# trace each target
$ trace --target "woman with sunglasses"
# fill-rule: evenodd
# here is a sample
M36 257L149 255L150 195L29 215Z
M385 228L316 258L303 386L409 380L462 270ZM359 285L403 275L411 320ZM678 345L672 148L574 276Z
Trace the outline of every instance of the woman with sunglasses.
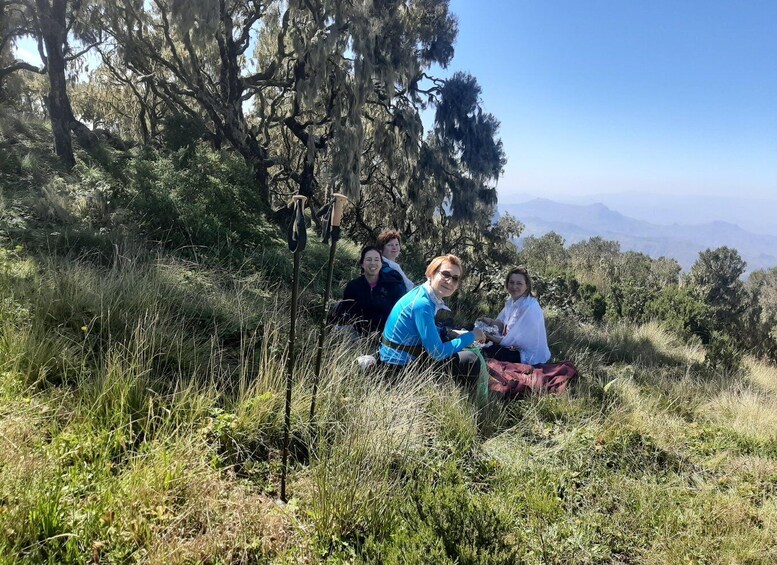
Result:
M496 319L480 318L482 322L498 328L499 334L487 334L487 339L495 343L483 351L487 356L500 361L517 362L533 365L545 363L552 357L548 345L544 317L540 304L532 294L532 282L526 267L515 267L508 272L505 281L505 287L509 295L504 307Z
M383 363L402 368L426 353L438 366L443 366L457 376L463 377L472 382L479 376L480 364L477 355L472 352L463 350L476 341L481 341L486 337L482 330L476 329L470 332L462 330L449 330L449 334L455 336L449 341L443 342L435 324L435 313L444 306L443 299L450 296L457 290L462 274L461 260L451 254L437 257L430 262L425 272L427 281L404 295L394 306L389 316L381 339L380 356Z

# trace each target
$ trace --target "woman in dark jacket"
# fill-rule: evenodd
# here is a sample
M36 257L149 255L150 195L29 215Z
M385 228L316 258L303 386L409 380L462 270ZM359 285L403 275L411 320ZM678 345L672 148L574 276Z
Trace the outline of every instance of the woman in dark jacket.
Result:
M338 308L337 323L342 324L350 324L356 327L360 333L365 335L373 332L382 331L393 306L405 292L405 286L402 278L396 271L382 271L383 264L380 251L375 246L368 246L362 250L359 263L363 274L357 278L350 281L345 287L343 300Z

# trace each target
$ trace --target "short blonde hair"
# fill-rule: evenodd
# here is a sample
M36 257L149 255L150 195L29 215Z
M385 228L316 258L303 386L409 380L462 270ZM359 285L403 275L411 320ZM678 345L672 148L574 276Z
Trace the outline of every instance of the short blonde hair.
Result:
M463 267L460 258L451 254L446 254L434 258L428 265L425 272L425 276L430 280L441 267L443 263L448 262L460 268L463 277Z

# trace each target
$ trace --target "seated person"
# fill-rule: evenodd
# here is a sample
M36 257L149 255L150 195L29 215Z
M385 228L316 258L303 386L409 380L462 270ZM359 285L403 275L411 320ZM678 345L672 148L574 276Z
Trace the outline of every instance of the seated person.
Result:
M425 353L440 367L450 370L453 374L470 382L475 382L479 376L480 364L478 356L472 351L462 351L476 341L482 341L486 335L479 328L470 332L462 330L449 330L448 334L454 338L443 343L435 323L435 313L444 306L443 299L451 295L457 290L462 273L461 260L453 255L443 255L432 260L426 270L427 282L404 295L394 306L390 314L381 339L380 356L383 363L399 368L404 367Z
M345 287L343 299L338 305L335 313L336 323L343 325L353 325L361 335L367 335L373 332L382 331L393 306L405 292L404 284L400 275L393 271L382 271L382 262L379 250L373 246L367 246L362 250L359 262L363 274L355 279L351 280Z
M531 293L531 279L525 267L518 267L508 271L505 284L509 296L504 307L496 319L480 318L481 322L498 328L499 334L487 334L487 339L495 343L482 351L488 356L500 361L517 362L533 365L545 363L550 359L551 353L548 347L544 316L538 300Z
M413 282L407 277L396 260L400 253L401 247L401 235L399 231L393 230L384 230L378 235L377 242L377 246L382 254L384 265L383 270L393 270L400 274L404 282L407 291L412 290L415 286Z

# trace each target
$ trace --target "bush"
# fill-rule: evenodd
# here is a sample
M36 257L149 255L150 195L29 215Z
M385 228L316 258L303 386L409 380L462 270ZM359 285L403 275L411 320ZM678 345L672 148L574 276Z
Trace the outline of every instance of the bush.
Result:
M444 470L441 477L436 481L419 480L404 507L400 510L401 524L391 537L383 540L370 540L364 550L365 561L373 563L401 563L418 562L474 564L511 564L517 561L517 550L509 542L513 526L509 517L488 493L472 493L460 470L450 463Z
M169 157L150 153L134 161L129 190L129 208L136 220L157 238L172 246L205 246L219 249L246 248L273 236L272 228L262 220L263 208L252 169L241 156L214 151L200 143L192 149L183 148Z
M191 148L195 146L198 140L204 139L208 131L206 125L199 119L181 114L172 114L167 116L163 120L163 136L165 144L171 150L176 151L186 148Z
M692 335L698 335L705 344L709 341L712 321L712 314L710 308L696 297L688 288L673 286L667 286L661 290L655 298L647 304L645 309L647 317L662 320L672 330L684 337L688 338Z
M729 375L734 374L740 371L742 367L742 353L729 335L719 332L712 332L709 341L705 345L706 352L705 363L705 368L712 374L718 374Z
M646 314L647 306L653 298L654 291L646 286L641 284L627 283L614 283L611 284L610 292L608 296L608 306L607 311L608 317L615 321L616 320L624 319L635 322L642 322L646 320Z
M602 320L607 312L607 302L604 296L598 292L595 286L587 283L585 283L579 286L578 293L578 300L575 307L576 311L584 317L598 322Z

